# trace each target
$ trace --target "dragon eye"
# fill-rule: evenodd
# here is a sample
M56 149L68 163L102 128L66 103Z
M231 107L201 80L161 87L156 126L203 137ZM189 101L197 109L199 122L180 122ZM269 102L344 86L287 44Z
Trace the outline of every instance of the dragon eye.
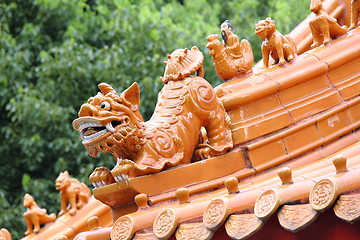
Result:
M110 103L105 101L106 102L102 102L100 106L102 108L100 109L107 110L111 110L111 106Z

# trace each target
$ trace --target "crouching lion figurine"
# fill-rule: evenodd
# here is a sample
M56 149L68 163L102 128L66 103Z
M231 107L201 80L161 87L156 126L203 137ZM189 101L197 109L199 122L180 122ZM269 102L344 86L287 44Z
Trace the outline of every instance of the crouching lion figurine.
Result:
M29 194L25 194L24 199L23 206L27 208L27 210L23 215L27 226L27 230L24 235L28 235L34 232L34 233L38 233L40 230L40 224L43 224L55 221L56 220L56 216L53 212L49 215L47 214L47 210L39 207L38 206L31 195ZM33 228L34 225L34 230Z
M275 64L284 65L286 61L290 62L295 58L297 54L297 50L296 45L292 38L288 36L284 36L276 30L275 21L270 18L266 18L265 20L261 20L255 25L256 29L255 31L256 35L260 37L261 40L263 40L262 47L263 63L265 68L269 67L269 55L275 60Z
M132 177L159 172L164 169L191 162L194 151L196 158L201 159L223 154L233 146L230 128L230 119L216 95L212 87L203 77L203 54L194 46L191 50L185 49L179 49L168 55L164 77L160 78L165 85L159 94L154 114L149 121L144 122L139 110L140 100L139 85L135 83L119 95L111 86L105 83L98 84L101 92L89 99L87 104L83 104L79 112L79 117L73 121L73 127L80 132L83 144L92 157L96 157L98 152L111 153L117 161L117 164L111 172L103 167L98 168L90 175L90 180L95 187L106 185ZM207 141L203 141L199 134L202 127L206 129ZM197 77L189 75L197 72Z
M56 189L60 191L61 203L61 210L58 215L59 217L65 214L69 210L67 209L68 201L70 204L69 214L73 215L82 207L88 202L88 198L90 197L91 193L90 189L85 184L78 181L77 179L69 177L69 173L66 171L61 173L60 173L56 180Z

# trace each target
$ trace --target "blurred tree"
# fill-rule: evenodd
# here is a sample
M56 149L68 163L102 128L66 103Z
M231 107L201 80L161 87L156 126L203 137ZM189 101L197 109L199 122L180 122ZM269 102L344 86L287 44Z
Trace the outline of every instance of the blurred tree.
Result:
M277 28L285 35L308 14L307 8L311 0L290 1L280 0L246 0L232 1L212 0L172 1L166 0L144 1L128 0L34 0L30 1L18 0L2 0L0 4L0 126L0 226L10 229L14 240L21 238L26 228L22 216L25 210L22 206L22 200L25 193L30 192L40 206L47 207L48 212L58 212L60 208L58 193L55 189L54 182L59 172L69 170L70 174L89 185L88 177L94 168L101 165L111 168L115 165L112 157L101 155L99 159L91 159L82 145L77 132L72 129L71 121L76 118L80 106L98 91L97 84L101 82L110 83L119 93L135 81L140 84L141 96L141 111L145 119L149 119L153 111L157 95L163 85L159 79L163 73L166 54L178 48L190 48L195 45L204 53L205 78L215 86L221 83L215 73L212 61L206 48L206 36L219 32L219 25L226 19L231 20L236 34L241 38L246 38L251 42L256 61L260 59L260 40L254 33L254 24L268 15L277 21Z

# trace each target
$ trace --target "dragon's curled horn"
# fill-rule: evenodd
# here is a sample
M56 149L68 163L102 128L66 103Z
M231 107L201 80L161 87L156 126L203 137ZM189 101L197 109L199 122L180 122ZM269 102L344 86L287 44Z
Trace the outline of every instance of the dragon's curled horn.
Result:
M105 83L100 83L98 86L101 91L103 94L104 95L105 95L111 92L112 93L117 94L116 92L109 84Z

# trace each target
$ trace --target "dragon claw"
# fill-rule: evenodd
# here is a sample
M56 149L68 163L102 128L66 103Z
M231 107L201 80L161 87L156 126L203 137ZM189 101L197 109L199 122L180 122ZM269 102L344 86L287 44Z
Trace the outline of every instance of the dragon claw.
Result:
M115 180L118 182L126 181L132 170L136 168L136 164L132 161L128 160L122 160L120 164L117 165L113 168L111 172L112 176L114 176Z
M104 167L99 167L94 170L94 172L90 175L89 179L93 186L96 188L111 184L116 182L109 169L108 169Z

